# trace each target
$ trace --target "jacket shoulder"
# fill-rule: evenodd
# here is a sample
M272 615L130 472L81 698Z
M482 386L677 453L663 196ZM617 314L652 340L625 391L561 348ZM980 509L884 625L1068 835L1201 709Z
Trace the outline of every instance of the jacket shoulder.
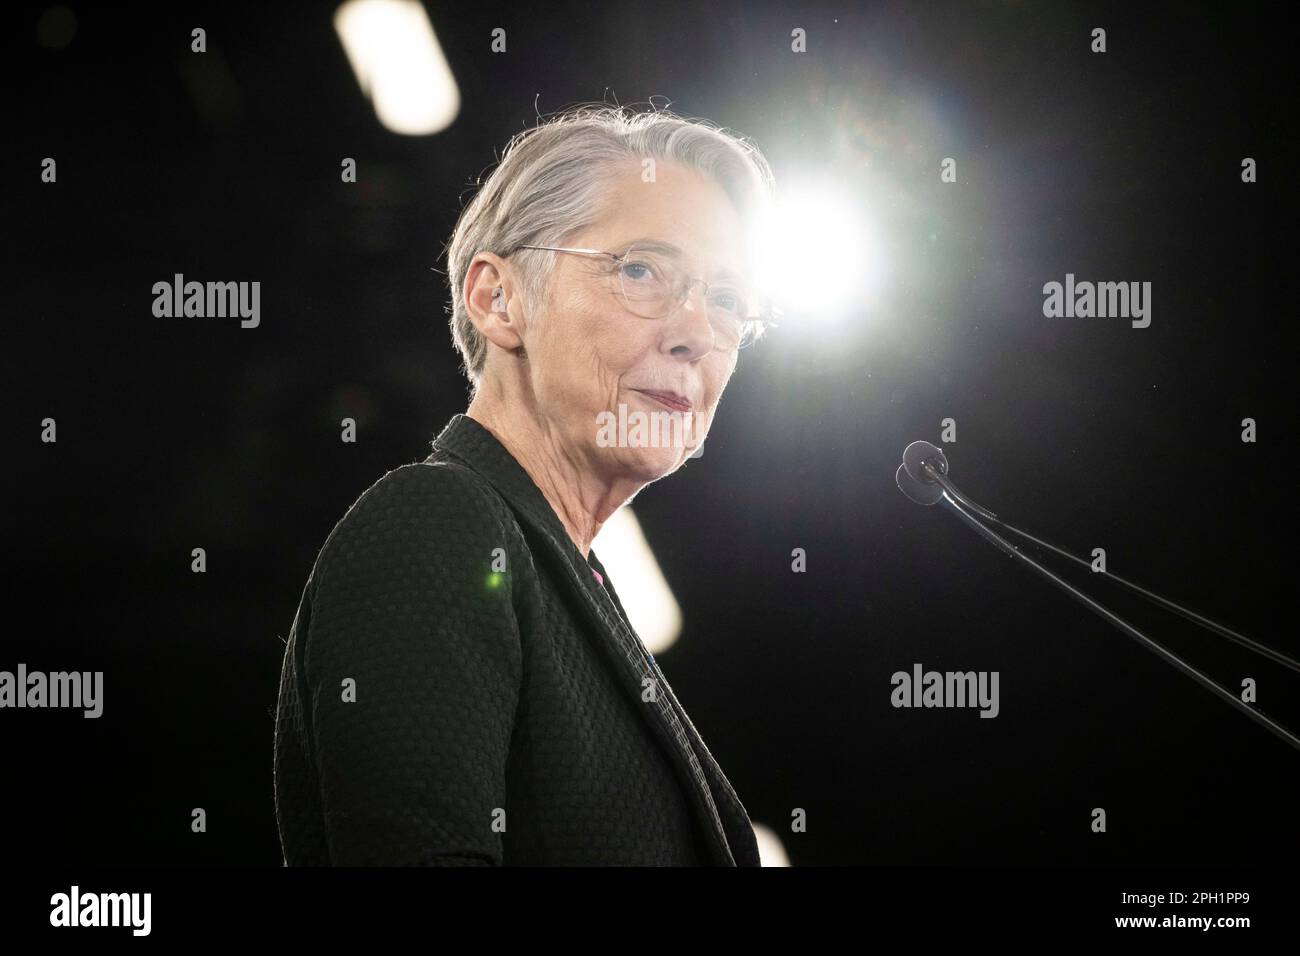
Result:
M358 540L388 539L446 543L499 540L504 547L520 533L512 512L490 483L469 468L451 461L423 461L403 465L386 473L363 492L337 522L321 548L313 578L317 579L335 556Z
M455 500L463 503L467 501L497 513L500 499L490 484L481 476L470 468L455 462L426 460L403 465L388 472L369 487L358 497L342 520L346 521L354 510L381 507L412 499L431 501Z

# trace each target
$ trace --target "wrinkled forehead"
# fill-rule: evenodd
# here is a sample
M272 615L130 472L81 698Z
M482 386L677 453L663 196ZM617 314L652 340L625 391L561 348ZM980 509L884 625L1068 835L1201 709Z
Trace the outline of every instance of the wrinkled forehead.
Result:
M640 174L617 176L607 192L603 213L588 235L606 251L622 253L633 245L678 260L689 271L708 280L725 278L748 282L754 278L753 230L721 185L694 170L673 164L659 163L654 181L645 182Z

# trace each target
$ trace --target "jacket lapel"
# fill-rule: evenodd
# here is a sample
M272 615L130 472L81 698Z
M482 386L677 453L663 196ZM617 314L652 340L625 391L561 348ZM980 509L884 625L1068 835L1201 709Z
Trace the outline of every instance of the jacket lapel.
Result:
M607 577L593 551L591 565L584 560L541 491L505 447L483 425L463 414L456 414L435 440L429 460L440 460L449 456L472 468L490 482L513 509L526 533L546 551L533 556L557 569L563 586L599 638L600 647L619 676L618 680L666 748L691 797L691 801L708 839L713 860L718 865L759 865L752 830L740 802L676 698L661 671L626 620L619 600L596 581L592 567ZM653 701L642 699L652 685L655 690Z
M761 866L760 858L750 818L727 778L708 749L652 656L647 655L657 678L696 757L713 798L714 805L721 820L734 865L745 866ZM645 647L628 620L612 581L593 550L591 554L592 563L607 582L614 606L638 646Z

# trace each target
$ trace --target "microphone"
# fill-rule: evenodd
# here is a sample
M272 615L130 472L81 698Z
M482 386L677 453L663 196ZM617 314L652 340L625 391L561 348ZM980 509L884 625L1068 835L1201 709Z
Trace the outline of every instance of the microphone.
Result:
M948 477L949 465L943 451L929 442L917 441L908 445L895 477L896 483L905 496L918 504L932 505L942 501L966 524L1004 553L1021 561L1118 629L1223 700L1300 751L1300 738L1171 652L1129 623L1025 554L1013 544L982 523L973 515L978 515L1044 548L1091 569L1090 562L1016 528L962 494ZM1131 591L1215 633L1299 672L1300 662L1272 648L1254 641L1193 611L1109 572L1098 572Z
M896 483L905 496L917 503L923 505L932 505L942 500L944 493L943 488L935 482L926 483L913 477L908 471L905 465L900 465L896 473Z

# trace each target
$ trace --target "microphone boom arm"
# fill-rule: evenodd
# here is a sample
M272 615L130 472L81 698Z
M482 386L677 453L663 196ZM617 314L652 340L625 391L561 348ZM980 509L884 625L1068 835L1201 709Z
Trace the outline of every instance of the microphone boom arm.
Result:
M1300 738L1262 712L1248 705L1235 694L1219 685L1215 681L1150 638L1123 619L1033 559L964 510L961 498L949 489L945 478L943 502L965 523L1000 550L1013 558L1018 558L1065 592L1146 648L1223 700L1285 741L1295 749L1300 751ZM926 462L926 473L932 473L932 466Z
M1226 639L1230 640L1294 671L1300 673L1300 662L1273 648L1253 640L1231 629L1108 571L1096 572L1134 593ZM945 462L928 460L921 465L927 476L942 487L945 492L958 502L974 512L1038 546L1091 570L1090 562L1011 525L987 509L980 506L959 491L947 476Z

